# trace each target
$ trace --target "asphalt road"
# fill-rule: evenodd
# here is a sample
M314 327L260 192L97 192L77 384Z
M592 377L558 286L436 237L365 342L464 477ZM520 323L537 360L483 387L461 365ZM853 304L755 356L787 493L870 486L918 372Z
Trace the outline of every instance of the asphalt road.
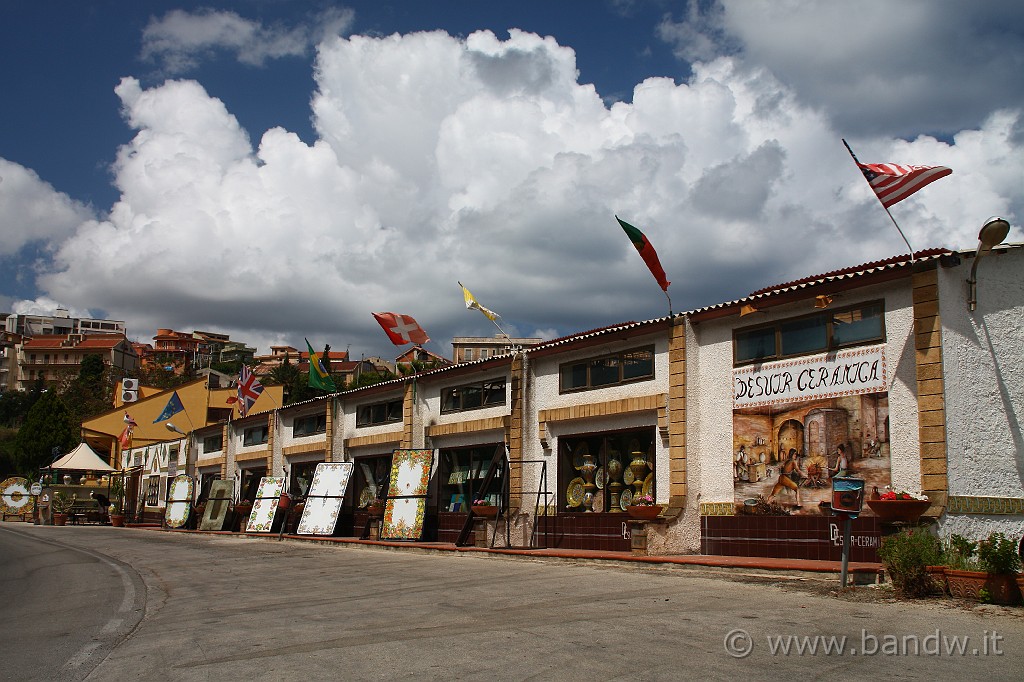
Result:
M465 679L706 680L796 679L876 680L880 678L1020 680L1024 648L1024 608L957 609L947 602L909 603L850 602L771 583L752 583L696 574L691 570L545 560L520 560L474 554L428 554L284 541L101 527L41 527L5 523L0 529L0 594L16 625L4 624L3 647L30 662L49 650L53 669L70 679L273 680ZM2 679L55 679L11 666L8 653ZM145 615L136 626L131 623L134 605L144 599Z

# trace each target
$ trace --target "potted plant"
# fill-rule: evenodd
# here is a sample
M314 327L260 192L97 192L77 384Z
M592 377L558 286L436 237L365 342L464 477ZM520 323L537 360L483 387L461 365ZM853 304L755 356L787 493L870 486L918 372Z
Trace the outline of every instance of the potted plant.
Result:
M109 490L111 502L109 510L110 523L114 527L124 527L125 516L123 512L124 496L125 491L123 478L116 478L111 481Z
M942 547L937 537L922 529L905 529L900 532L883 538L878 554L884 565L895 590L896 597L901 599L924 597L937 591L938 586L930 567L940 563L942 556Z
M475 499L471 505L474 515L486 518L493 518L497 516L498 509L497 506L490 504L486 499Z
M53 514L53 524L57 526L65 526L67 522L69 512L76 500L76 494L68 495L61 491L55 492L51 501L51 507Z
M925 496L912 494L901 490L899 491L888 489L877 498L868 499L867 503L869 507L879 518L882 522L893 523L899 522L908 523L915 523L931 504L930 500Z
M944 560L946 579L951 596L998 604L1014 604L1021 600L1021 592L1016 583L1016 575L1022 565L1017 549L1017 544L1000 532L993 532L986 539L976 543L957 535L952 535L947 545Z
M628 505L626 511L632 518L646 520L652 520L660 514L662 507L656 504L654 498L650 495L641 495L632 497L632 504Z
M384 512L384 504L382 499L375 498L370 501L366 508L367 512L371 518L378 518L383 516Z

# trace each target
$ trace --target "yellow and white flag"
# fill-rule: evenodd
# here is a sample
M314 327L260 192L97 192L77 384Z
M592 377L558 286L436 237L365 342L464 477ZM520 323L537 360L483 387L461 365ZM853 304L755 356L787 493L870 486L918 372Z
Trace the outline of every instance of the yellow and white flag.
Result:
M467 309L475 309L479 311L489 319L494 322L500 316L496 313L481 305L477 301L470 291L463 285L459 281L459 284L463 291L465 304Z

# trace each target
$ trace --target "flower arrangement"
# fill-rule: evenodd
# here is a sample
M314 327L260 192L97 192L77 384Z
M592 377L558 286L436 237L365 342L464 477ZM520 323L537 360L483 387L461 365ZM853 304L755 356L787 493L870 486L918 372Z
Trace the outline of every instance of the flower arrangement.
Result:
M493 506L485 499L475 499L472 503L473 506Z
M632 506L654 506L655 502L654 498L650 495L640 495L632 498Z
M927 500L928 498L922 495L913 494L902 490L896 490L887 487L886 491L880 495L880 499L885 500Z

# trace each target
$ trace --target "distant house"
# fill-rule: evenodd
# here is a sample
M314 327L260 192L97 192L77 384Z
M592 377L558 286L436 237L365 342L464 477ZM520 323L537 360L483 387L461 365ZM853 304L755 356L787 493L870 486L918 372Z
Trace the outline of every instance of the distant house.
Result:
M26 338L14 346L14 368L9 374L9 390L27 390L40 378L49 385L54 385L61 374L72 372L76 374L83 359L91 354L100 356L106 366L114 368L121 375L131 374L138 366L139 360L131 344L122 334L68 334L64 335L42 335Z

